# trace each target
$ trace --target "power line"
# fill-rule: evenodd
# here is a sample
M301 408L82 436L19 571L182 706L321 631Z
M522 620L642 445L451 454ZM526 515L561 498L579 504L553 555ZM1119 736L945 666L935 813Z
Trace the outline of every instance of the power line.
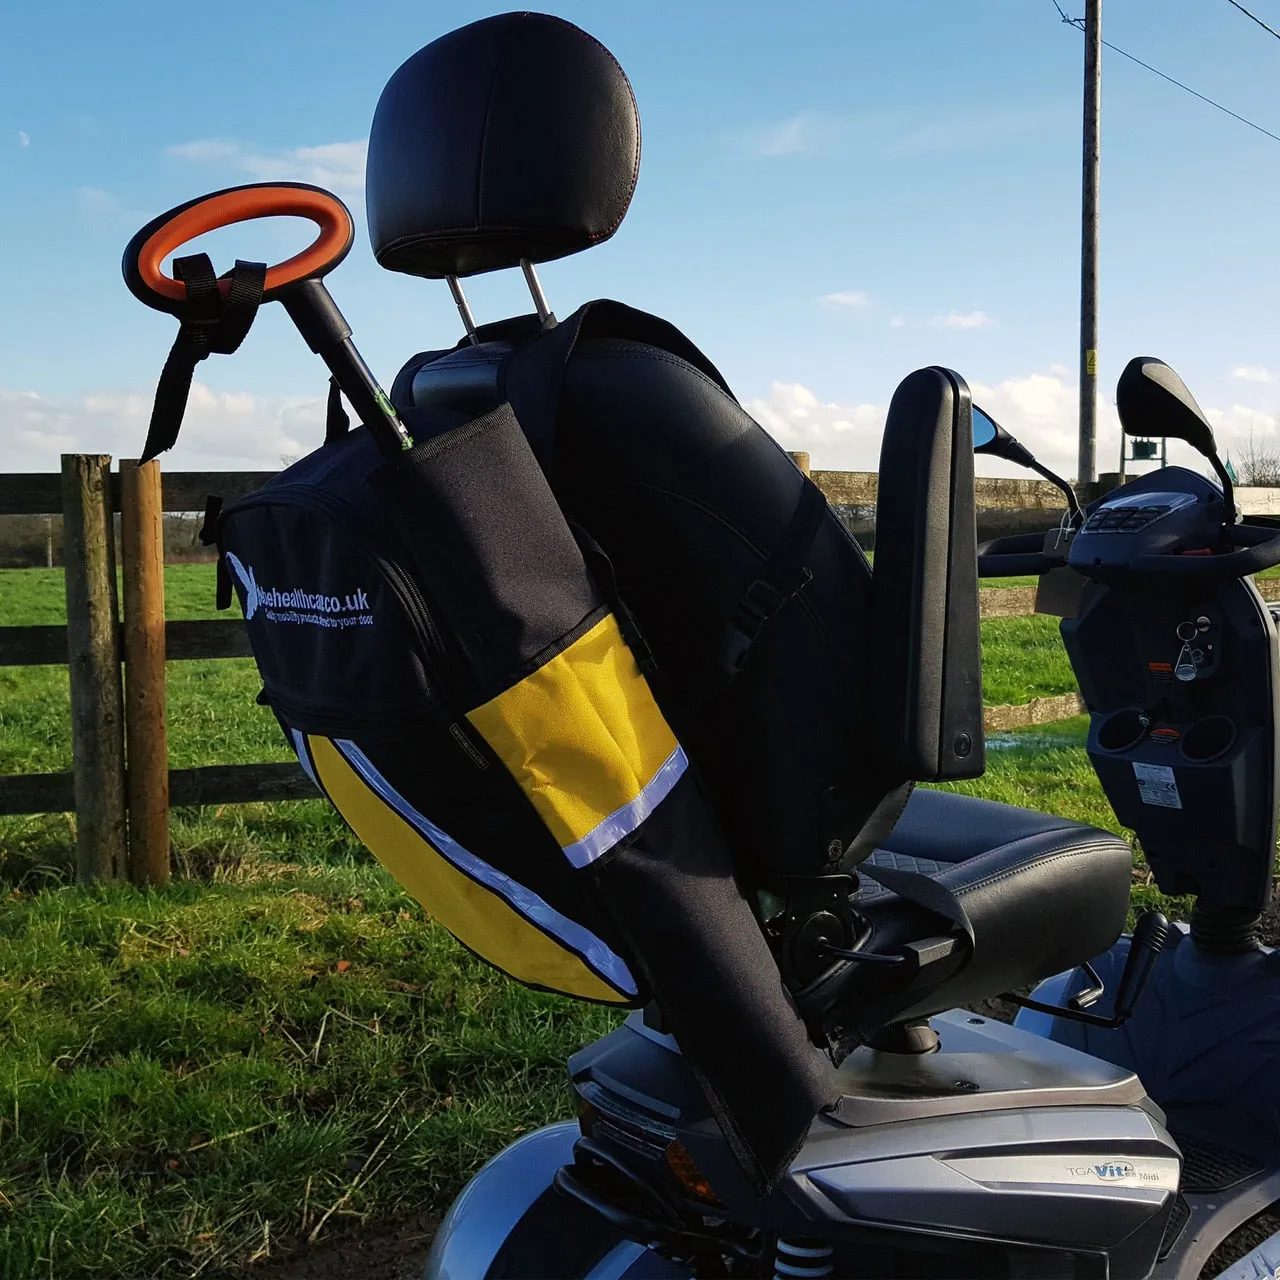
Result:
M1115 53L1129 60L1189 94L1275 141L1280 142L1280 136L1201 93L1182 82L1152 66L1141 59L1103 39L1102 44ZM1064 23L1077 29L1083 31L1083 19L1069 18L1063 11L1057 0L1053 0L1054 5ZM1228 1L1234 4L1235 0Z
M1280 40L1280 32L1274 29L1246 8L1236 0L1226 0L1233 6L1274 37Z

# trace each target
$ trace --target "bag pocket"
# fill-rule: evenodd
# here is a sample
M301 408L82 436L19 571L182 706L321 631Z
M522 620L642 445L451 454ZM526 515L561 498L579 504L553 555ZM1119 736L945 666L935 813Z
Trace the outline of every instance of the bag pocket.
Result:
M431 752L433 731L361 739L310 734L289 728L301 761L355 833L393 877L467 948L525 985L598 1002L631 1005L647 998L616 948L615 934L585 886L563 865L558 850L514 789L499 767L479 771L465 753Z
M503 405L478 420L426 442L371 476L441 625L456 639L466 669L456 690L468 722L510 773L571 866L583 868L629 838L684 774L688 762L584 560L583 554L509 405Z
M451 699L451 692L468 684L464 659L425 595L393 530L318 484L271 485L226 511L221 525L221 546L236 586L268 700L303 767L370 851L415 898L469 949L526 985L605 1003L630 1005L648 999L619 952L616 934L519 787Z

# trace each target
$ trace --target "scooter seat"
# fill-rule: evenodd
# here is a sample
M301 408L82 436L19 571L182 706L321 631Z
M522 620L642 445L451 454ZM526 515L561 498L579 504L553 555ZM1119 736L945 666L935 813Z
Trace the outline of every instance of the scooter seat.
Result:
M1132 849L1114 833L1051 815L948 792L916 789L895 827L862 865L871 874L878 868L921 873L946 887L963 908L973 929L974 945L956 948L951 960L902 989L892 967L864 965L841 986L840 1005L846 1024L866 1032L893 1022L922 1017L1027 985L1075 966L1109 949L1125 926L1131 881ZM954 932L954 926L933 911L886 888L864 874L858 907L872 927L863 949L891 955L912 943Z

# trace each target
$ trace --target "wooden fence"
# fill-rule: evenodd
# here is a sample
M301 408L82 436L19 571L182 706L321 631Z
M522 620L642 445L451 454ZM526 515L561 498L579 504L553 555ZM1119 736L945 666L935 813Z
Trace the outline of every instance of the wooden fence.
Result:
M0 665L65 664L69 667L73 770L65 773L0 776L0 815L74 811L77 818L77 873L83 880L127 874L139 882L160 883L169 875L168 805L222 804L316 797L317 790L296 763L229 765L170 770L167 765L164 683L165 661L252 656L241 619L164 622L161 514L200 511L211 492L229 501L261 486L273 473L171 473L161 478L157 462L141 467L124 461L115 475L106 456L65 455L61 474L0 474L0 515L62 514L68 625L0 627ZM123 622L117 590L114 518L119 512Z
M230 501L263 485L273 472L175 472L162 477L158 465L123 462L115 475L105 455L64 455L61 474L0 474L0 516L62 514L68 625L0 627L0 665L66 664L69 668L74 768L66 773L0 776L0 815L74 811L77 817L77 872L83 880L127 875L141 883L163 883L169 873L169 805L229 804L317 797L316 787L294 761L168 769L165 715L165 662L252 656L242 620L164 621L162 515L202 510L210 492ZM1066 718L1084 709L1077 693L984 709L987 730L1008 730ZM1033 481L981 480L979 499L985 506L1013 510L1056 509L1056 489ZM813 477L834 504L874 505L876 478L858 473L816 472ZM997 587L980 591L982 618L1021 616L1035 613L1035 588ZM1255 513L1280 509L1280 491L1246 491L1246 509ZM121 571L124 619L117 596L114 514L121 513ZM1280 599L1280 580L1262 582L1267 599ZM807 473L808 458L793 455Z

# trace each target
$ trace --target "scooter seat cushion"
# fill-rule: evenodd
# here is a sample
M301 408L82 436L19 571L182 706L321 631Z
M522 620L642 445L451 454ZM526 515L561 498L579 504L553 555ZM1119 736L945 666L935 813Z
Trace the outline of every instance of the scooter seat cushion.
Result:
M955 966L927 988L879 994L866 990L867 999L852 1002L847 987L842 1001L862 1030L936 1012L1023 986L1075 966L1109 949L1123 929L1128 909L1132 862L1131 846L1113 833L1052 815L947 792L916 789L894 829L863 865L873 875L876 868L922 873L948 888L963 907L973 928L974 946L957 953ZM858 905L873 927L865 949L890 954L911 942L949 932L949 924L922 905L908 901L864 875ZM870 966L862 966L869 986L876 985Z

